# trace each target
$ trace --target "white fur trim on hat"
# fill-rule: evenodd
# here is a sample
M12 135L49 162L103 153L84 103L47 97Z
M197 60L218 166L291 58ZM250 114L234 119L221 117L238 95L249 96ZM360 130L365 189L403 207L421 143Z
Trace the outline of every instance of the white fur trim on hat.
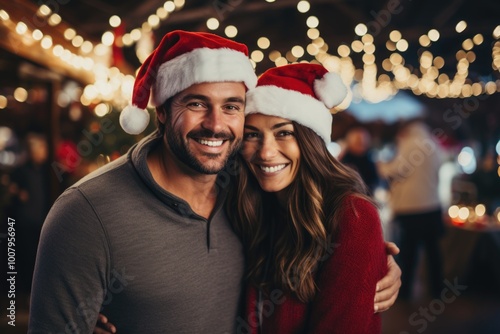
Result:
M311 96L294 91L281 88L269 85L270 86L259 86L247 92L247 100L245 110L245 114L259 113L272 116L277 116L295 121L315 131L327 144L331 142L331 138L332 116L328 108L326 108L324 103Z
M150 116L147 110L141 109L135 106L128 105L123 110L120 114L119 122L121 126L126 133L136 135L141 133L145 130L149 123Z
M314 89L315 93L324 103L328 108L332 108L336 106L342 102L345 98L347 94L347 89L339 75L332 72L328 72L320 79L316 79L314 82Z
M159 67L155 84L152 91L153 97L153 104L157 106L161 105L169 98L194 84L206 82L227 82L232 81L239 82L243 82L248 89L254 88L257 82L257 78L251 63L246 55L240 52L227 48L212 49L208 48L199 48L181 55L164 63Z

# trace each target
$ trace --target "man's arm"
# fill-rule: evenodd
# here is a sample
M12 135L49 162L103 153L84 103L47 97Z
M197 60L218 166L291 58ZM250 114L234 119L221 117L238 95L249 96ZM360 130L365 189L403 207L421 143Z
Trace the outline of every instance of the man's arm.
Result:
M98 218L92 207L78 189L73 189L66 192L58 199L49 213L43 227L39 245L33 281L30 310L29 333L92 333L103 301L105 296L107 283L109 279L109 255L108 246L104 231Z
M399 252L399 248L393 242L386 242L387 260L388 272L384 278L377 282L375 298L375 312L383 312L390 308L396 300L401 286L401 270L394 259L393 255L397 255Z

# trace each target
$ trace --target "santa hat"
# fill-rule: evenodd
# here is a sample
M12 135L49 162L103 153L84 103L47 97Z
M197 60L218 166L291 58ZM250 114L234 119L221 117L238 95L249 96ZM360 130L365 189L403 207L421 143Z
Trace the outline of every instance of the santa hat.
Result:
M243 82L248 89L255 87L257 79L249 59L247 47L243 44L232 41L210 33L181 31L177 30L166 34L158 46L141 66L135 81L133 90L132 103L121 112L120 123L123 129L129 134L139 134L146 128L149 122L149 114L146 109L151 93L153 106L160 106L169 98L194 84L208 82Z
M347 94L347 89L338 75L327 71L323 66L315 64L301 63L272 68L263 73L258 80L257 87L248 91L247 96L245 114L257 113L289 119L308 127L314 131L329 144L331 140L331 134L332 116L329 109L341 103Z

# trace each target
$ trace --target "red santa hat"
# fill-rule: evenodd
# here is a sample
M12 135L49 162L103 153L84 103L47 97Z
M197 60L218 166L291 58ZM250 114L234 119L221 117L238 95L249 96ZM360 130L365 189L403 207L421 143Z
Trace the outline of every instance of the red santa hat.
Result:
M321 65L305 63L301 63L272 68L263 73L258 80L257 87L247 91L245 114L259 113L272 116L277 116L295 121L314 130L326 143L330 143L332 116L329 109L341 103L347 94L347 89L338 75L327 70Z
M158 46L142 65L135 80L131 104L122 111L120 117L120 124L125 131L131 134L139 134L146 128L149 122L149 114L146 109L151 95L153 106L160 106L169 98L194 84L208 82L226 82L230 81L243 82L248 89L255 87L257 79L252 66L248 57L248 48L243 44L232 41L210 33L181 31L177 30L166 34Z

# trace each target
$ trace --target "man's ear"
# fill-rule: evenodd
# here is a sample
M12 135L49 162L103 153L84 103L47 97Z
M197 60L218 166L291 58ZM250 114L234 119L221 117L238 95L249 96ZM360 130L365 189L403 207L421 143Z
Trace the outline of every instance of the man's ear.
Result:
M165 124L166 120L166 111L164 107L162 106L158 107L157 106L156 111L158 120L161 124Z

